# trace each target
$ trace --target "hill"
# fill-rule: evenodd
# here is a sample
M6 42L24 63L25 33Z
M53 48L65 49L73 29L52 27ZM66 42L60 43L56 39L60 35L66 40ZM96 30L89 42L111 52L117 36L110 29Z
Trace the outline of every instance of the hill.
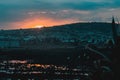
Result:
M38 34L45 35L49 35L49 32L51 35L60 34L58 33L62 34L61 33L65 35L66 34L71 34L69 35L75 34L73 35L78 35L82 33L85 33L83 34L91 32L92 33L100 33L106 35L111 35L112 28L111 27L111 23L101 23L93 22L91 23L77 23L62 25L59 26L47 27L42 28L38 29L40 28L25 29L10 30L1 30L0 32L0 36L9 36L7 35L12 36L18 36L23 35L21 36L34 35L40 35Z

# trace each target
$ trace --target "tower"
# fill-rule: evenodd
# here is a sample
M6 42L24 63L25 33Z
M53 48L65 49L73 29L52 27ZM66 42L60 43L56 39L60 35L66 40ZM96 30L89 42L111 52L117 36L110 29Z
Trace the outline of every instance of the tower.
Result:
M117 45L117 31L115 21L113 16L112 18L112 31L113 37L114 45Z

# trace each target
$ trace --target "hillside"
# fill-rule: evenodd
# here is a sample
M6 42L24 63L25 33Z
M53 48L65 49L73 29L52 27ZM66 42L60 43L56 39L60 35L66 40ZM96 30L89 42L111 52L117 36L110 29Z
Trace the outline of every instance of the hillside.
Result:
M43 35L51 33L54 35L55 34L62 33L67 34L65 33L69 34L73 34L77 35L81 33L87 33L85 32L90 33L88 32L97 33L101 33L107 35L105 34L110 35L111 35L111 29L112 31L111 24L112 23L96 23L92 22L94 23L79 23L69 24L58 26L49 27L45 27L40 29L36 28L30 29L25 29L11 30L1 30L0 32L0 36L8 36L6 35L13 36L17 36L21 35L23 36L30 35L34 35L43 34Z

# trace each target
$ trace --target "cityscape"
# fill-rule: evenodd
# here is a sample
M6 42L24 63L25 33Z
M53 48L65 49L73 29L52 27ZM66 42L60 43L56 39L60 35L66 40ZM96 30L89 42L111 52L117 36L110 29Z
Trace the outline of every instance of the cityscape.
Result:
M0 0L0 80L120 80L120 55L119 57L120 51L120 22L119 24L120 18L120 0L63 0Z
M115 44L115 40L112 34L114 34L114 27L119 25L115 24L114 17L111 25L111 23L85 23L87 24L79 23L71 24L60 26L48 28L27 29L9 30L1 30L0 33L4 33L0 35L0 55L1 53L0 62L0 74L2 78L0 79L4 80L9 79L23 80L22 76L26 79L30 80L49 79L74 79L91 80L95 80L99 78L98 80L103 80L107 79L108 80L112 80L114 77L112 58L112 54L113 48ZM84 24L86 27L86 24L89 25L98 24L96 25L102 24L102 26L105 25L109 25L108 29L104 31L111 30L108 33L101 31L96 32L89 30L89 26L86 34L85 30L87 29L84 27ZM47 31L49 33L43 33ZM82 24L83 26L79 26ZM79 30L82 29L82 31ZM75 26L74 28L72 27Z

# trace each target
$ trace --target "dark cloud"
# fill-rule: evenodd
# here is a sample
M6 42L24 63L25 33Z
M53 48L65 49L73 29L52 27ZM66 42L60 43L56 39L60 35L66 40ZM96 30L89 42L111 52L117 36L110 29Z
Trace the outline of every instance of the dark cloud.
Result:
M101 8L108 7L120 7L120 1L118 0L114 0L104 1L100 0L99 2L99 0L95 1L87 0L88 1L84 0L86 1L82 0L83 1L79 0L81 1L76 0L72 1L68 0L64 1L66 0L53 0L55 1L47 0L11 0L13 1L7 0L1 0L0 2L0 6L4 6L1 8L5 7L4 8L10 7L8 8L21 9L28 9L43 10L48 9L52 10L57 9L67 9L65 8L70 9L68 8L73 9L81 9L86 10L86 9L88 10Z

